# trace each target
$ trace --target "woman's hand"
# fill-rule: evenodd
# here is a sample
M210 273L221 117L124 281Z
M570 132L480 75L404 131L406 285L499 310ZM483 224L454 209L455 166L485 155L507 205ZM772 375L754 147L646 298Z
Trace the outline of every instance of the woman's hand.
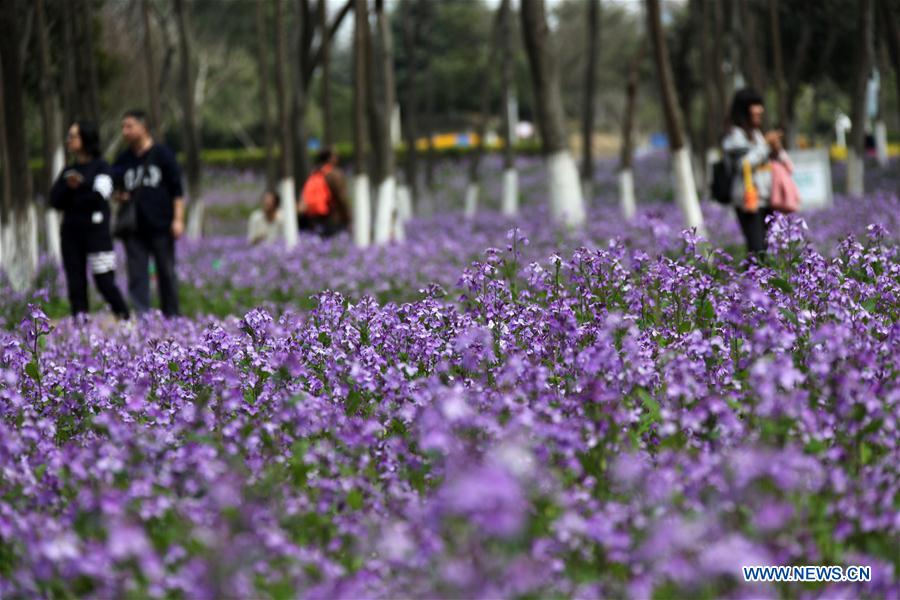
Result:
M74 170L68 172L66 176L66 180L67 186L71 189L75 189L80 186L84 179L82 175L78 172Z
M782 141L783 133L779 130L772 130L765 135L765 139L768 144L773 151L777 152L782 149Z
M185 224L183 219L179 218L175 218L172 222L171 227L171 231L172 235L175 239L179 239L182 235L185 228Z

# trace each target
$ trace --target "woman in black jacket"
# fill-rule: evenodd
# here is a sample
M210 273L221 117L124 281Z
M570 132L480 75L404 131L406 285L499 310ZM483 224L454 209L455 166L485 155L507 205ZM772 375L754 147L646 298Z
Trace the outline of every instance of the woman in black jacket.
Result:
M84 120L71 124L67 134L67 148L74 161L60 176L51 188L50 205L63 212L61 231L61 247L72 315L88 312L87 269L91 270L96 286L117 317L125 319L129 318L129 311L124 299L114 280L115 258L110 230L110 201L113 191L113 183L109 166L101 157L98 129L94 124Z

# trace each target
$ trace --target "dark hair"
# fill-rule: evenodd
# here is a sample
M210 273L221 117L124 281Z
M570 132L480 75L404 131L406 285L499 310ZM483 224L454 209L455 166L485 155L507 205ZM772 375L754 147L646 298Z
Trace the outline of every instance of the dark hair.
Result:
M730 114L731 125L745 129L750 128L750 108L755 105L764 105L762 96L757 92L749 88L745 88L735 92L731 105Z
M82 146L83 152L93 158L97 158L101 156L102 152L100 146L100 142L99 131L97 125L91 121L85 120L77 120L72 124L77 125Z
M330 148L324 148L317 153L316 158L316 165L323 165L327 163L333 159L336 155L335 151Z
M262 195L263 199L267 195L271 195L274 199L276 208L280 206L280 198L279 194L275 191L270 189L266 189Z
M122 116L123 119L128 118L132 118L140 122L143 126L149 130L149 122L147 112L141 109L129 109L124 112Z

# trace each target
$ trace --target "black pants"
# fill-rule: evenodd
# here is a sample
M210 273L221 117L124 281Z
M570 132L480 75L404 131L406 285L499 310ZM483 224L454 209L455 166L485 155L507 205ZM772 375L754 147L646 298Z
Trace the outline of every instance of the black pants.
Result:
M61 235L61 249L71 311L73 316L89 312L87 273L88 267L88 255L91 250L91 245L87 235L77 232L63 231ZM116 316L127 319L129 315L129 310L122 294L115 283L114 270L101 273L92 273L97 288Z
M752 255L757 255L764 254L767 248L767 229L766 218L773 213L770 208L762 208L755 212L747 212L739 208L736 211L739 223L746 242L748 253Z
M301 231L308 231L325 238L333 236L345 230L346 226L330 216L331 215L318 216L298 215L298 229Z
M167 316L175 316L179 314L178 294L175 267L175 241L173 236L168 232L152 234L135 234L124 239L127 254L128 288L132 304L138 313L150 310L150 289L149 260L152 255L156 269L159 288L161 310Z

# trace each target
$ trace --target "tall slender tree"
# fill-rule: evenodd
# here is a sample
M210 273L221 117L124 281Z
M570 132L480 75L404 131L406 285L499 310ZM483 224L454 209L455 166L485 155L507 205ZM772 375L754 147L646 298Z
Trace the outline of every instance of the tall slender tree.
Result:
M716 63L713 55L712 42L714 36L711 32L712 6L713 0L700 0L701 37L700 44L701 66L703 86L705 115L703 140L704 148L704 157L709 149L715 149L720 125L720 106L717 96L714 70L721 70L721 65Z
M323 128L323 142L326 147L331 147L334 142L332 106L331 95L331 69L330 65L331 35L327 17L326 0L319 0L319 9L318 7L321 56L321 101Z
M73 0L76 8L74 23L76 35L76 41L79 51L76 61L79 66L76 82L79 88L79 94L84 98L83 117L87 117L95 122L99 122L101 114L99 94L99 83L96 56L94 50L94 12L91 8L89 0Z
M61 109L51 59L49 40L49 29L47 21L44 0L35 0L36 25L39 55L41 115L43 138L43 155L44 163L42 189L45 198L49 198L49 191L53 182L64 167L63 129ZM51 258L58 262L61 260L61 250L59 226L59 216L56 210L48 206L45 210L47 249Z
M646 51L646 41L643 41L629 62L626 89L625 113L622 122L622 140L620 150L619 175L619 186L620 204L623 216L627 220L632 219L636 212L636 204L632 166L633 154L633 133L637 102L639 70Z
M395 102L395 79L394 75L392 38L389 18L385 9L384 0L376 0L375 5L377 35L377 65L380 87L377 94L370 93L374 100L371 104L372 116L376 123L375 131L378 137L373 136L373 148L376 160L376 178L377 202L374 235L375 243L384 243L389 241L394 230L393 222L396 205L396 188L394 142L392 138L392 119Z
M522 31L529 62L536 106L536 114L542 141L543 151L548 162L551 208L554 217L570 225L581 225L585 220L584 202L577 169L574 159L567 145L565 118L561 96L559 67L550 42L550 34L546 19L544 0L521 0Z
M355 17L353 45L353 65L354 77L353 100L353 145L354 153L353 208L353 234L356 245L360 247L368 247L371 239L371 216L370 183L368 175L368 159L366 151L368 125L367 121L368 79L368 37L369 29L367 0L354 0L354 13Z
M312 63L311 47L318 20L311 8L310 0L296 0L296 23L291 29L290 39L295 59L287 64L294 66L294 71L289 78L292 90L290 112L291 131L293 138L293 175L297 187L298 195L309 172L309 159L307 147L306 113L308 104L308 94L312 73L311 61ZM306 73L311 73L308 80Z
M893 10L891 0L878 0L881 18L881 22L884 26L884 35L887 41L887 48L894 74L894 78L897 89L896 94L898 115L900 112L900 36L898 22L900 15L895 2Z
M777 118L780 123L786 122L788 114L783 54L780 19L780 0L768 0L769 34L773 59L773 76L776 93L778 113Z
M26 290L33 282L37 266L37 243L36 228L25 126L24 84L22 76L22 66L20 26L16 21L23 4L16 0L0 0L0 78L2 82L2 97L4 120L3 143L6 150L6 161L3 177L9 181L9 193L0 209L1 232L3 268L15 290Z
M515 167L515 158L513 141L514 129L516 124L513 120L512 104L515 97L513 74L514 43L511 0L501 0L499 32L501 59L501 95L503 103L502 107L501 132L504 141L503 154L503 175L501 208L504 214L508 216L516 215L518 209L518 173Z
M160 92L158 87L152 39L152 31L150 19L150 0L140 0L143 34L143 46L146 92L147 93L150 124L156 138L161 141L164 134L162 124L162 111L160 101Z
M794 57L786 80L784 108L786 112L782 123L785 128L785 141L788 148L795 148L797 131L796 122L796 100L799 92L801 81L801 74L806 66L810 57L814 33L810 15L811 7L806 5L804 9L807 18L803 19L800 32L794 52Z
M723 130L725 125L724 120L725 108L728 102L728 87L726 83L724 67L725 55L725 18L722 3L715 0L704 0L705 7L712 3L713 37L711 56L712 68L710 72L714 86L716 98L716 103L719 108L717 114L716 131L717 135Z
M416 143L418 135L418 113L419 55L417 50L420 39L418 35L421 13L421 0L406 0L401 6L401 27L404 51L408 65L402 100L403 134L406 150L404 165L405 180L402 187L409 196L409 214L403 214L404 219L409 218L413 209L419 204L420 192L418 169L419 156ZM404 205L407 200L398 192L398 209L408 209Z
M309 159L307 148L306 114L311 86L316 67L322 64L324 56L329 51L326 39L333 39L339 26L351 9L353 0L348 0L338 12L327 31L327 35L320 35L319 47L314 47L315 37L323 18L328 18L319 12L325 10L325 2L319 2L316 9L312 8L311 0L296 0L296 15L297 21L292 29L291 43L295 60L290 63L294 66L291 82L291 93L289 116L293 150L293 174L298 186L304 181L309 171Z
M647 30L652 44L663 111L666 124L676 183L676 199L681 210L687 227L695 227L702 232L703 222L689 151L685 145L681 116L679 112L677 95L675 89L666 40L663 30L659 0L645 0L646 4Z
M593 136L597 54L599 46L600 10L600 0L587 0L586 6L587 14L586 22L587 56L584 75L584 95L582 107L582 155L581 176L583 189L589 201L592 196L592 185L594 168L592 151L593 147L592 140Z
M864 164L863 159L865 148L866 100L867 85L874 60L874 0L859 0L856 71L852 100L852 125L847 167L847 187L846 191L848 195L861 196L864 192Z
M194 80L191 67L192 57L191 41L192 35L190 24L189 8L185 0L174 0L179 42L180 66L180 78L182 119L185 153L185 170L191 206L187 230L189 237L196 238L201 235L204 212L204 205L200 195L200 171L199 140L195 112Z
M287 47L285 36L284 0L274 0L275 81L276 89L276 102L280 143L280 171L279 194L281 198L285 243L288 248L293 248L297 242L296 203L295 186L292 172L293 168L293 145L294 141L292 133L289 100L288 96Z
M500 13L499 8L491 31L488 45L483 55L483 63L480 68L483 75L483 82L479 91L479 112L476 128L477 146L471 154L468 173L469 179L465 195L465 215L469 218L474 217L478 207L480 186L480 165L485 146L485 140L489 116L491 99L494 90L491 83L494 79L492 71L496 62L497 40L497 32Z
M267 0L256 0L255 13L257 41L257 66L259 74L259 102L260 116L263 126L263 140L265 164L266 189L273 190L276 182L275 163L273 154L274 136L270 113L269 87L270 83L269 75L268 42L268 32L266 10Z
M752 88L763 94L765 88L765 84L762 65L758 51L755 4L752 0L743 0L736 2L740 23L740 51L742 68L746 82Z

